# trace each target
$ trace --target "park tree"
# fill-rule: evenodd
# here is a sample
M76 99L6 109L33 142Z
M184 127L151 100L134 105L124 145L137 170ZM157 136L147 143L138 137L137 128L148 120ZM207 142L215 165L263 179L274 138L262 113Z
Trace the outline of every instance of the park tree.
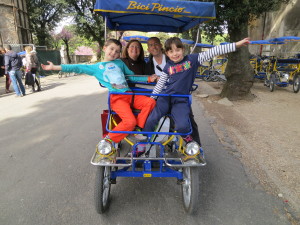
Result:
M53 31L51 33L50 31L51 38L49 44L49 46L52 46L50 47L57 50L58 49L59 49L60 44L61 40L59 35Z
M244 0L240 1L232 0L215 0L217 16L216 20L206 24L204 28L206 35L213 37L218 34L222 34L225 30L228 31L229 41L232 42L236 42L248 36L248 26L250 22L256 19L265 13L279 9L280 6L289 2L289 0ZM249 60L249 53L248 48L243 47L235 52L229 54L228 61L225 73L227 80L221 92L221 97L226 97L231 100L244 99L252 95L251 94L250 90L253 85L253 70L251 67Z
M97 43L98 45L98 49L97 53L99 58L101 51L98 50L101 49L103 45L105 37L104 36L104 22L102 16L94 12L94 7L96 0L79 0L81 1L75 0L66 0L66 1L68 5L68 10L70 14L74 17L74 20L77 25L76 30L78 34L85 37L90 40Z
M94 52L96 52L98 48L98 47L97 43L92 40L92 38L86 38L86 37L79 34L76 29L77 25L78 24L72 24L70 25L69 25L62 27L66 29L69 30L67 31L72 33L72 37L70 38L68 42L69 50L70 54L74 54L75 50L80 46L86 46L92 48ZM60 36L59 39L60 41L58 46L60 49L60 47L63 43L65 46L65 44L61 38ZM59 35L52 35L53 39Z
M65 26L58 35L57 35L59 39L61 39L64 43L66 47L66 50L68 63L72 62L71 61L70 55L69 44L70 41L74 35L75 34L71 31L72 30L67 28L69 27Z
M36 0L27 0L27 5L28 13L30 20L30 27L33 33L36 38L37 45L44 46L48 46L50 41L51 32L55 27L64 15L64 10L65 4L64 0L58 0L54 1L50 0L42 0L44 1Z

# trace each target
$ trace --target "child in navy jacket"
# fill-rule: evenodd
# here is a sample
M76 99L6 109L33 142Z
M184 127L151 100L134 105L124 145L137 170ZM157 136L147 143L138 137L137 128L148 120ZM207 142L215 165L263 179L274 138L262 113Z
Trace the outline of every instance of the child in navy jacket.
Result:
M222 55L231 52L233 52L238 48L249 44L249 38L246 38L238 42L217 46L205 52L202 52L198 54L191 54L184 56L184 46L180 39L176 37L172 37L165 42L165 48L166 54L170 59L164 68L161 76L152 93L155 94L170 94L189 95L199 66L205 61L208 61L218 55ZM188 101L188 98L178 97L152 96L153 99L157 98L157 102L155 107L149 116L144 127L143 131L153 131L160 118L170 112L175 124L175 130L180 133L188 133L190 130L190 124L189 119L190 109ZM182 136L186 143L193 141L191 135Z

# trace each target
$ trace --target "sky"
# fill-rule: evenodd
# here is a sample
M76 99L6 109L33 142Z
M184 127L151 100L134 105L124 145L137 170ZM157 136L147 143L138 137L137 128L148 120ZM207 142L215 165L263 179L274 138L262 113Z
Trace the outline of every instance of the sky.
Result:
M73 17L65 17L67 18L63 18L63 19L54 30L55 35L56 34L60 33L62 29L65 25L69 25L73 23Z

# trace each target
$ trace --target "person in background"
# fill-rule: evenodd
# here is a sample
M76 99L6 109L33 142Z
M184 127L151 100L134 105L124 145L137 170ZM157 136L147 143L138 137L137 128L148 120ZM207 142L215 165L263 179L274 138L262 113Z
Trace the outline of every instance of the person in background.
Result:
M4 48L2 47L0 47L0 76L4 76L4 74L6 78L6 82L5 89L6 93L10 93L11 91L9 90L11 82L11 81L9 76L10 75L5 73L5 67L4 56L6 52Z
M145 73L145 69L146 63L144 59L144 52L143 48L141 44L138 40L130 40L125 47L124 51L123 51L121 60L125 63L130 70L134 72L135 75L144 75ZM129 83L129 87L135 87L135 84Z
M31 46L26 46L25 48L26 54L25 58L26 58L25 64L26 70L26 72L31 72L34 81L32 85L32 91L35 92L35 84L36 84L38 88L37 91L41 91L41 87L39 82L36 76L37 71L39 62L35 51L34 52Z
M66 50L64 45L61 45L60 54L61 60L61 64L68 64L67 59L67 55Z
M163 47L161 43L159 38L155 37L152 37L148 39L147 43L148 47L148 51L150 54L149 60L146 65L146 74L153 75L151 74L156 74L157 76L161 76L164 68L169 58L164 52ZM190 108L190 113L189 118L191 123L192 129L192 133L191 135L194 141L195 141L201 146L200 134L199 133L198 126L194 118L194 114L193 113L192 108Z
M22 62L21 57L17 55L17 53L13 51L10 45L5 45L4 48L6 52L5 55L5 74L9 74L11 81L12 81L14 90L18 98L26 95L24 86L22 82L22 73L20 70L22 66Z

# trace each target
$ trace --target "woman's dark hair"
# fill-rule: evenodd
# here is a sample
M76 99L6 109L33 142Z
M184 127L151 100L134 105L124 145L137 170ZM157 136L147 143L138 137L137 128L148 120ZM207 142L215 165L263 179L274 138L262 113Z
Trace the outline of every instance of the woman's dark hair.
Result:
M122 50L122 45L120 41L116 39L109 39L104 43L104 47L105 45L106 47L113 43L117 45L118 47L119 45Z
M137 61L144 61L144 51L142 45L138 40L134 39L132 40L130 40L126 46L122 54L122 58L130 58L128 53L128 49L133 42L137 42L139 44L140 50L140 54L137 59Z
M165 43L165 50L166 52L170 50L171 50L171 45L174 44L176 44L174 45L178 48L180 48L184 49L184 46L181 40L179 40L181 39L177 37L173 37L168 39L167 39Z

